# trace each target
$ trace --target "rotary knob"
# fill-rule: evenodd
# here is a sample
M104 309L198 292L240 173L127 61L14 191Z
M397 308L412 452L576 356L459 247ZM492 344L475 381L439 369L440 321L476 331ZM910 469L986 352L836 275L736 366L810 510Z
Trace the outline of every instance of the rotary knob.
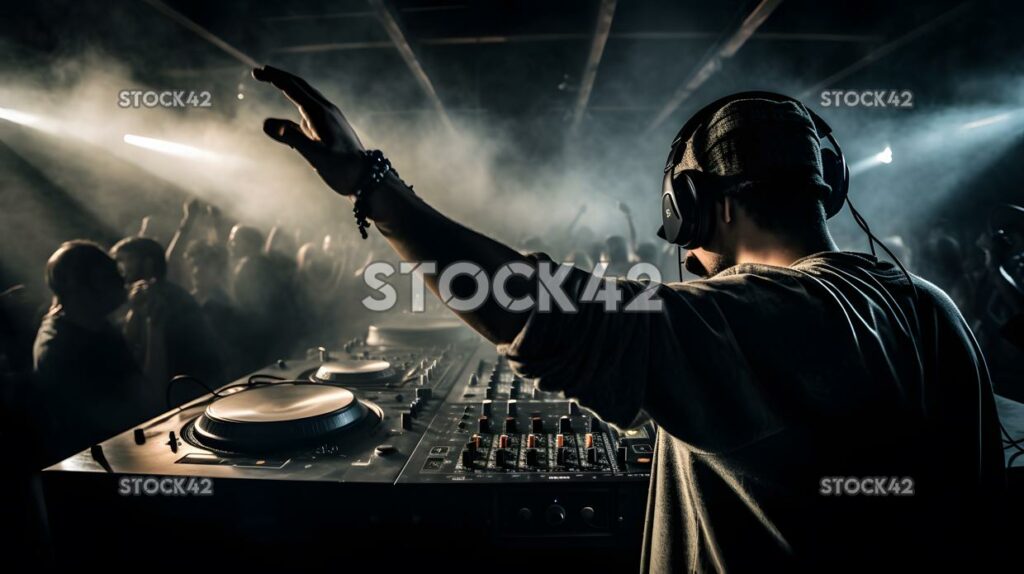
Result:
M566 520L567 517L565 508L557 504L553 504L546 509L545 518L547 523L552 526L557 526L563 524Z

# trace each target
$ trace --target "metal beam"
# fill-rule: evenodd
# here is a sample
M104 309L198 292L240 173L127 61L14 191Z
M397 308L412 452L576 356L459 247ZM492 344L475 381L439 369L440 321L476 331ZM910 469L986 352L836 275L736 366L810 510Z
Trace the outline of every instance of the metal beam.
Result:
M804 99L826 88L877 61L887 55L921 37L961 15L971 7L972 2L968 1L960 4L935 18L892 41L880 46L860 59L808 88L797 97Z
M433 85L414 52L398 20L383 0L367 0L376 13L379 20L405 63L421 87L428 99L439 115L444 125L451 130L455 129Z
M258 67L259 63L253 58L228 43L208 30L166 4L160 0L142 0L171 20L188 29L248 67L253 68Z
M487 45L498 44L519 44L570 41L583 41L594 38L592 35L581 33L550 33L544 34L461 36L422 38L416 40L417 44L427 46ZM861 43L873 44L882 42L882 38L876 35L839 34L825 33L796 33L760 32L751 36L750 41ZM667 41L690 40L707 40L717 38L721 33L699 31L693 32L626 32L612 33L608 35L608 40ZM307 53L392 48L392 42L351 42L310 44L289 46L273 49L278 53Z
M598 12L597 20L587 60L583 72L580 86L573 111L570 130L575 130L580 123L591 95L597 74L613 21L617 0L602 0Z
M702 62L674 93L647 126L646 131L652 131L668 118L681 104L722 67L723 61L734 56L746 42L767 19L783 0L761 0L758 4L731 35L715 50L704 58Z

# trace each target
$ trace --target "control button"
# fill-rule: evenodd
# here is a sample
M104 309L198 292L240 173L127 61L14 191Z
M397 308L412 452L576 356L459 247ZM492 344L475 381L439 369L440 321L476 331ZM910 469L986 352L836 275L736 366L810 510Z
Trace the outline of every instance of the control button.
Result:
M627 461L627 457L628 449L624 446L619 446L616 451L616 462L620 470L625 470Z
M539 416L532 416L531 419L531 432L539 434L544 432L543 418Z
M528 448L526 452L526 464L531 467L537 467L540 465L539 454L538 450L535 448Z
M462 465L465 469L470 470L474 469L475 452L468 449L462 450Z
M416 417L418 415L419 405L419 401L413 401L409 403L409 411L412 417Z
M586 433L585 436L585 440L584 447L588 449L592 448L593 446L594 438L592 433Z
M509 416L515 416L518 411L517 405L518 407L518 401L514 400L509 400L507 404L507 412Z
M413 426L413 417L411 413L407 412L401 412L401 425L404 430L411 430Z
M597 464L597 450L598 449L591 447L586 450L588 464L593 466Z
M556 435L556 447L559 448L564 448L565 444L565 437L563 434L560 434Z
M514 416L510 416L505 418L504 429L505 433L509 434L513 434L517 433L517 421Z
M474 434L471 438L470 444L467 444L467 447L473 450L479 449L481 442L481 436L478 434Z
M548 524L554 526L560 525L564 523L566 519L566 512L564 507L555 504L550 506L549 506L545 514L545 518Z
M482 403L482 414L486 416L492 416L492 408L493 402L490 400L484 400Z
M568 467L567 461L566 452L566 447L558 447L556 451L556 465L563 467Z
M569 415L575 416L580 414L580 409L578 404L574 401L569 401Z
M458 428L461 430L463 430L467 428L467 426L466 422L462 421L461 420L458 424Z
M280 369L286 369L287 367L287 363L282 359L278 359L276 362L276 366Z
M506 468L509 464L509 451L503 448L499 448L495 453L495 463L498 468Z
M503 449L508 448L509 444L509 437L507 434L503 434L499 436L499 448Z
M572 432L572 423L571 419L567 416L562 416L559 420L559 432L565 434Z
M526 441L527 448L536 448L537 439L536 435L532 434L529 434Z
M379 456L386 456L394 453L398 451L395 446L390 444L383 444L379 445L375 448L375 453Z
M487 399L493 399L495 396L495 390L492 386L488 386L485 391L485 395Z
M468 385L471 386L477 386L479 383L479 379L478 375L474 373L470 375Z
M517 515L518 519L523 522L529 522L532 518L532 512L529 508L523 507L518 510Z
M432 388L416 388L416 398L420 400L429 400L432 396Z
M585 506L580 511L580 517L589 525L593 525L594 520L596 516L596 512L594 508L589 506Z
M137 445L143 445L146 441L144 430L140 428L136 428L134 431L134 440Z
M481 416L478 420L478 432L485 434L490 433L490 427L489 418L486 416Z

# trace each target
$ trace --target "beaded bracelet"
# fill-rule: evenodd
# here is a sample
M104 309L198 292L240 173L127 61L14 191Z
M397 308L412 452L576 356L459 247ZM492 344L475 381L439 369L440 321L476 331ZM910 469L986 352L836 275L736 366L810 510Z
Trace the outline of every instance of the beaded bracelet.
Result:
M368 234L366 230L370 225L367 220L368 214L366 203L368 195L384 180L388 173L394 172L397 177L397 172L392 167L390 162L379 149L361 152L366 164L363 177L356 189L354 206L353 210L358 228L363 239L368 239Z

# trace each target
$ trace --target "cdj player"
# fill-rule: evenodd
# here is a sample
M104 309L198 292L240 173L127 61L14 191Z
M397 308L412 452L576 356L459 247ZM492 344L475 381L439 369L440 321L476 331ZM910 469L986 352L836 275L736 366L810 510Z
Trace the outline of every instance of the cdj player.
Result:
M655 431L652 425L620 431L564 396L541 392L512 372L507 363L459 322L427 320L416 323L373 325L365 336L351 339L335 350L320 348L302 360L283 360L140 425L45 470L44 483L56 553L63 564L126 565L158 560L166 567L221 566L281 567L480 568L490 571L634 571L638 562Z

